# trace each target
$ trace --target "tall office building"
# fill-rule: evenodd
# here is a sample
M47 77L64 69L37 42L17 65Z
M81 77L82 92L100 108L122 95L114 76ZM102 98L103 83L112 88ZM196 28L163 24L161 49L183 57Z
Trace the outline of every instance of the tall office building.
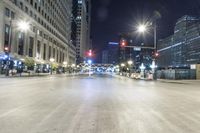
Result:
M74 0L73 3L73 9L72 14L73 12L73 17L74 19L72 21L73 25L72 30L73 37L72 35L72 43L73 41L75 46L76 44L76 61L78 64L84 61L84 59L86 52L87 51L91 48L90 31L91 13L91 1L89 0Z
M26 57L34 59L38 63L50 63L50 58L53 58L58 65L62 65L64 61L70 64L75 63L75 47L71 43L71 20L72 0L0 0L0 61L5 57L5 50L8 50L10 58L16 61L22 60Z
M190 67L191 64L199 64L200 62L200 29L199 31L200 24L200 20L196 17L186 15L177 20L174 30L174 34L164 39L160 40L158 44L158 48L159 56L158 63L160 67Z

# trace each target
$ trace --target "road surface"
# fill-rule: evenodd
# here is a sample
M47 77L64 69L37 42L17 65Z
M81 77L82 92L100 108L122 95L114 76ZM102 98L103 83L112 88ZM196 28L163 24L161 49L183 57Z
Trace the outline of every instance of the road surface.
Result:
M62 76L39 77L25 78L0 78L0 133L200 133L200 85L199 81L168 82L139 81L117 76L102 75L98 76L97 75L92 77L76 76L72 77Z

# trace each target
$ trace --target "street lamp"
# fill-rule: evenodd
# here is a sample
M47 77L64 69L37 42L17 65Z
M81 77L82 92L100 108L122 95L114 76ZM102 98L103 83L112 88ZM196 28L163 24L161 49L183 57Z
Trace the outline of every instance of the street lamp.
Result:
M157 49L157 25L156 20L161 17L157 15L159 17L155 17L154 15L154 20L152 22L152 23L149 23L145 24L147 25L141 24L137 27L138 31L138 32L143 33L147 31L147 27L151 26L153 25L151 24L154 23L153 27L154 37L154 51L156 58L158 56ZM156 69L155 67L153 71L154 79L155 81L156 79ZM154 62L156 65L156 59L155 57Z
M132 59L131 61L130 59L128 62L128 65L132 65L133 63Z
M54 58L50 58L51 66L51 76L53 73L53 62L56 60Z
M92 65L90 64L92 64L92 60L88 60L88 62L87 60L88 64Z
M130 60L128 62L129 68L129 72L131 76L131 73L133 62L134 61Z
M125 67L125 64L123 63L122 62L121 67Z
M137 28L137 30L139 33L143 33L147 31L147 25L144 24L140 24Z
M26 31L30 29L30 24L28 22L24 21L19 21L17 24L18 29L22 31Z
M91 70L92 64L92 60L88 60L87 62L89 65L89 78L91 75Z
M146 68L143 63L142 63L140 67L141 71L141 77L144 78L144 71Z
M76 65L74 64L72 64L73 69Z
M67 66L67 62L64 61L63 64L64 68L65 67Z

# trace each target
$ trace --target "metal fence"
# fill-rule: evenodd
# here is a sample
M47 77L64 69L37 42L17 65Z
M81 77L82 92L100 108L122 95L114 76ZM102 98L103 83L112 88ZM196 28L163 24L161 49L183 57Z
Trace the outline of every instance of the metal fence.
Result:
M196 79L196 70L186 69L171 69L169 70L161 70L157 71L157 78L162 79L171 79L175 80L182 79Z

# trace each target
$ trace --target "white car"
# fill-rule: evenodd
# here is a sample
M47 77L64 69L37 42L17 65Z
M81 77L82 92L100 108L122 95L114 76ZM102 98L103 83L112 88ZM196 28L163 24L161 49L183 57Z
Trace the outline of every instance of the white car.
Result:
M141 79L141 77L140 73L132 73L131 76L131 78L136 79Z

